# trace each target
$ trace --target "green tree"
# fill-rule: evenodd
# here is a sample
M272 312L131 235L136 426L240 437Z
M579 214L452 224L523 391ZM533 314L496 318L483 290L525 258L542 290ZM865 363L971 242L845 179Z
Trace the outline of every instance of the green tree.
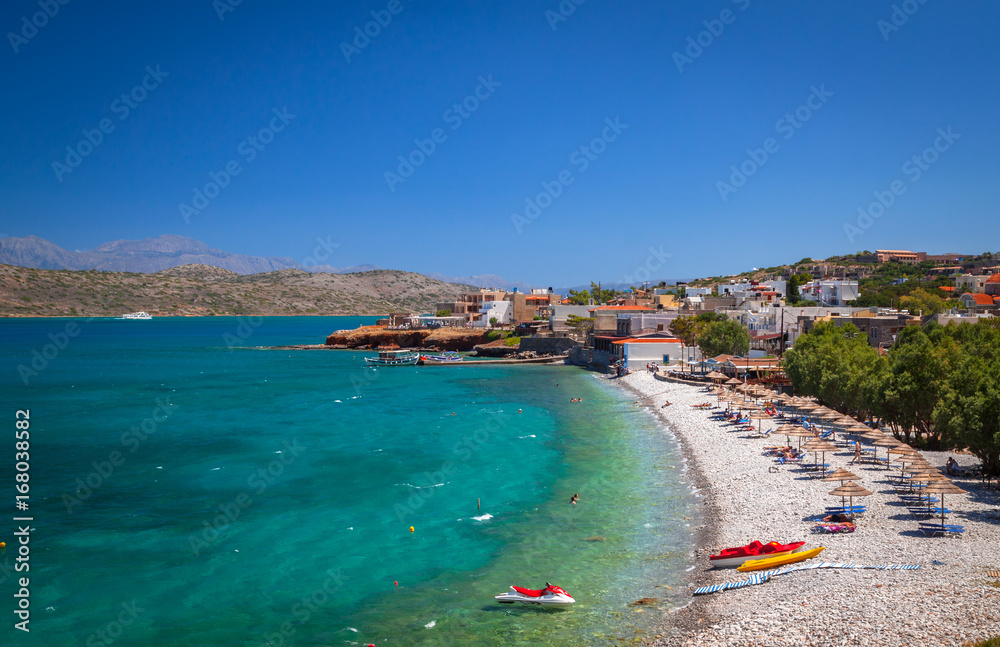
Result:
M586 318L570 314L567 318L566 325L576 332L583 335L587 335L593 330L594 320L592 317Z
M494 328L499 322L498 318L494 316L489 318L489 323L491 328Z
M440 317L447 317L452 315L452 311L447 309L441 309L441 310L436 311L435 316Z
M945 310L947 306L946 300L936 295L930 293L922 288L918 288L906 296L902 296L899 301L901 309L905 309L909 311L911 315L924 315L924 316L937 314Z
M574 305L588 305L592 297L588 290L577 291L570 289L566 298Z
M714 356L722 354L744 355L749 351L750 339L748 330L738 322L734 320L709 322L697 338L698 345L705 356Z

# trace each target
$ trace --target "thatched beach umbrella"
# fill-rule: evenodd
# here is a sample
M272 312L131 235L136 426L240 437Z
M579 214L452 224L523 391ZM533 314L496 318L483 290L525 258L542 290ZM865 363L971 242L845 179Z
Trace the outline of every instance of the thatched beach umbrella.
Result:
M705 376L714 382L721 382L726 380L727 376L717 371L713 370Z
M850 500L851 518L854 519L853 507L853 496L868 496L874 493L857 484L852 481L850 481L844 485L840 486L829 492L829 495L839 496L843 497L847 496Z
M723 383L731 386L742 385L743 383L744 382L740 380L735 378L731 378L725 382Z
M894 438L882 435L884 436L882 438L874 440L873 444L876 448L878 447L893 448L901 446L903 444ZM887 451L886 464L888 466L890 458ZM875 457L877 460L877 449L876 451Z
M847 470L844 468L837 468L835 471L827 475L822 478L823 481L840 481L842 487L846 481L860 480L860 477ZM845 503L842 496L842 508Z
M836 451L838 448L831 443L817 438L813 438L805 443L802 448L813 453L815 459L815 454L820 453L822 454L822 461L825 466L825 451ZM819 463L814 460L814 464L817 469L819 468Z
M802 443L802 438L813 438L812 433L808 431L801 427L796 426L792 425L793 429L788 431L781 432L787 436L799 438L799 448L801 451Z
M842 486L846 480L847 481L860 480L860 477L847 470L844 468L837 468L835 471L823 477L823 481L840 481Z
M762 411L754 411L750 416L751 420L758 420L758 434L761 430L762 421L771 419L770 415Z
M946 480L932 482L923 490L929 494L941 494L941 525L943 529L945 525L945 515L944 494L960 494L966 492L950 481Z

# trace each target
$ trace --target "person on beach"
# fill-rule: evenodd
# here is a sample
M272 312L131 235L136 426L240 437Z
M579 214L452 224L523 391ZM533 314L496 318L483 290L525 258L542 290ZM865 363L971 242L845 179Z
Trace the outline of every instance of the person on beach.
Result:
M946 473L953 476L960 474L961 471L953 457L949 457L946 464Z
M856 461L860 465L861 457L861 450L860 441L855 443L855 451L853 459L849 463L849 465L853 465Z
M661 408L663 408L667 407L671 405L671 403L668 399L662 406Z

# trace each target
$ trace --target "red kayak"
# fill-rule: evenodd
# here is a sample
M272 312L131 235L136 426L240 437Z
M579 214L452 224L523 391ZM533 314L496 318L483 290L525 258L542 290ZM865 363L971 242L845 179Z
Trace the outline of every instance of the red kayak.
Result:
M737 567L750 560L789 554L801 547L806 543L803 541L786 544L775 542L763 544L756 540L745 546L724 549L717 555L709 556L711 566L719 568Z

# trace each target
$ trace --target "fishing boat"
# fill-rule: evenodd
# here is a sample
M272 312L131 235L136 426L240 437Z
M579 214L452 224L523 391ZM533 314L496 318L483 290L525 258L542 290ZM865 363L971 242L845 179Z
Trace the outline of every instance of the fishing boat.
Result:
M531 605L559 607L575 604L575 599L568 593L560 587L546 582L545 588L540 590L534 590L516 586L510 586L511 591L495 596L496 600L502 604L522 603Z
M756 540L745 546L722 549L719 554L709 556L711 566L718 568L726 568L737 567L751 560L786 555L802 547L805 542L803 541L786 544L771 542L764 544Z
M137 312L124 314L121 318L123 320L148 320L152 319L152 316L144 311Z
M446 351L437 355L422 355L418 363L422 364L429 363L447 363L463 361L463 357L455 351Z
M407 351L399 349L385 349L379 348L377 357L366 357L365 360L368 365L373 366L387 366L410 365L415 365L420 358L419 354L411 351Z
M738 567L737 571L743 572L770 569L776 567L806 560L816 556L826 548L824 547L818 547L807 551L795 552L779 556L767 557L761 559L751 560Z

